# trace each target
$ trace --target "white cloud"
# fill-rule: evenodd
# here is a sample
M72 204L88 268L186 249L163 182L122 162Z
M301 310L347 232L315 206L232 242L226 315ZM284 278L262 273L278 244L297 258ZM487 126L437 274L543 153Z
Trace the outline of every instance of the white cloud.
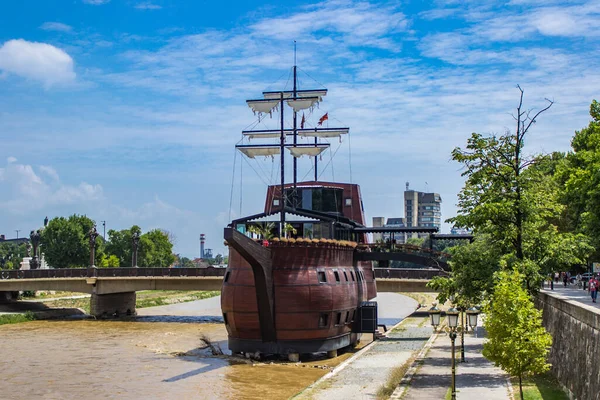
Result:
M17 160L18 159L12 156L9 156L7 159L7 164L15 163Z
M19 164L14 161L8 163L4 168L0 168L0 180L2 184L0 188L0 209L9 214L20 214L52 207L79 204L101 200L103 196L103 189L99 184L93 185L83 182L76 186L61 184L58 175L54 169L48 166L40 167L41 171L52 178L49 183L36 173L31 165Z
M72 83L75 79L76 75L73 69L73 60L67 53L60 49L49 44L36 42L31 42L21 39L6 41L0 48L0 70L26 78L42 82L46 88L56 85Z
M111 1L109 0L82 0L83 3L93 5L102 5L107 3Z
M137 9L148 10L155 10L162 9L162 6L148 2L142 2L135 5L136 10Z
M46 22L40 26L40 29L51 31L67 32L72 32L72 27L68 25L62 23L56 22Z
M59 181L59 177L57 171L53 168L49 166L40 166L39 168L41 172L45 174L49 177L56 181Z

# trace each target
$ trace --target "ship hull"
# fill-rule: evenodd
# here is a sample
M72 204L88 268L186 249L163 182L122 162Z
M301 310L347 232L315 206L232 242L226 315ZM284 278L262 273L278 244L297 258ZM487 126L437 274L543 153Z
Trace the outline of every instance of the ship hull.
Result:
M367 301L376 296L374 274L370 263L354 263L354 248L351 244L332 241L326 243L307 240L289 243L284 242L270 243L269 248L272 287L272 323L275 335L265 339L264 325L261 331L260 313L265 311L258 306L260 294L255 284L255 272L249 263L234 247L230 247L229 262L222 289L221 304L229 338L229 347L232 352L276 354L311 353L335 350L355 344L361 336L353 330L358 308L362 302Z

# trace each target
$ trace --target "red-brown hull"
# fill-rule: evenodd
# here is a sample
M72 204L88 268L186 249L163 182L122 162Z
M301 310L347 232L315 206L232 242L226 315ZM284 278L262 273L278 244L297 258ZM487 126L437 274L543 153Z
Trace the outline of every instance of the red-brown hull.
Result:
M354 247L334 244L310 243L275 243L270 246L272 263L273 295L276 336L276 343L262 343L253 270L248 263L234 248L230 246L229 263L222 289L221 304L229 336L230 349L235 352L303 353L334 350L352 344L359 336L352 332L353 321L359 304L377 296L373 270L369 262L353 266Z

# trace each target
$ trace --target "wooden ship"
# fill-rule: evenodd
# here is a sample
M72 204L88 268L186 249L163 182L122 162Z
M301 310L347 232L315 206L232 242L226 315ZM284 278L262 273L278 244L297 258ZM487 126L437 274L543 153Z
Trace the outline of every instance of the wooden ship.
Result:
M249 158L279 156L281 183L268 186L264 212L233 220L225 230L224 236L229 249L229 263L224 278L221 296L222 313L228 334L228 343L231 353L287 355L292 361L304 353L328 352L330 356L337 354L337 350L357 343L362 332L372 332L376 323L376 303L368 301L376 297L375 277L371 262L356 261L354 256L357 244L365 241L364 233L353 232L365 224L360 188L355 184L318 181L318 156L330 146L322 139L339 137L349 133L349 128L304 128L304 116L298 128L297 113L320 103L327 93L327 89L297 90L297 67L293 66L293 90L263 92L263 99L247 101L248 106L256 113L279 112L280 129L243 131L243 137L250 139L279 139L277 144L238 144L237 149ZM297 162L301 156L308 156L314 163L314 180L297 182ZM286 184L284 156L287 151L293 158L293 181ZM270 227L273 237L267 240L251 234L252 226ZM286 106L292 109L292 128L285 128L284 113Z

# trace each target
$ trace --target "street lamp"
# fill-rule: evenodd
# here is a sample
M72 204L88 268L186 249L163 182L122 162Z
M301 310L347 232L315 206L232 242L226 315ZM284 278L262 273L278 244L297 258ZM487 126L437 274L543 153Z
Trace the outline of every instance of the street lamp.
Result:
M456 331L458 324L459 311L453 307L446 311L448 322L448 326L450 329L449 335L452 344L451 348L452 356L452 371L451 394L451 399L454 400L456 399L455 369L455 340L457 336Z
M475 307L472 307L467 310L468 325L471 326L471 327L474 332L477 325L478 314L481 312Z
M432 327L433 325L434 331L438 328L436 327L439 326L440 322L441 311L437 308L435 304L429 310L430 320Z

